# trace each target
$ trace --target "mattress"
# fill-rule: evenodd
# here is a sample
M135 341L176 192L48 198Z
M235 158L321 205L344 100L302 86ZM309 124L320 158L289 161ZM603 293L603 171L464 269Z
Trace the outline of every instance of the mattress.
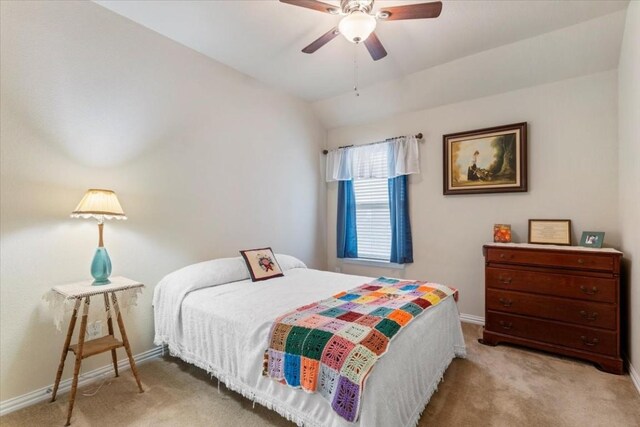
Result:
M261 282L245 280L197 289L178 297L170 292L156 292L154 311L156 319L156 344L168 346L170 353L209 372L229 387L258 403L276 411L298 425L338 427L357 426L414 426L453 358L465 356L465 347L457 307L453 298L449 298L426 311L407 326L394 340L389 351L377 362L367 380L362 401L360 418L353 424L340 417L320 394L292 388L262 375L263 354L268 345L268 336L272 323L279 315L303 305L317 301L339 292L369 282L373 278L334 273L303 268L293 268L285 272L285 276Z

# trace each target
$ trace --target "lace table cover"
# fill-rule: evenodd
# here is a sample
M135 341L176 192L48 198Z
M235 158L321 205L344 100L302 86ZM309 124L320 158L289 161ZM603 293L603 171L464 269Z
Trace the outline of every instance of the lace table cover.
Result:
M53 315L53 323L60 332L65 316L73 310L76 300L80 298L114 292L118 292L118 305L121 310L127 310L131 307L137 305L137 297L142 291L144 284L121 276L110 278L111 284L92 286L93 281L89 280L62 285L55 286L43 296L43 300L47 303ZM88 322L92 322L108 317L106 310L90 310Z

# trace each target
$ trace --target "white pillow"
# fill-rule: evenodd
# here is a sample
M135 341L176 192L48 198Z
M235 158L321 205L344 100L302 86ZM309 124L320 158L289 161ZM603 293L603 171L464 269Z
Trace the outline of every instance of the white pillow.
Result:
M235 257L233 258L223 258L206 261L186 266L167 275L161 280L154 290L154 306L162 292L171 292L177 300L182 300L187 293L200 289L248 279L250 278L250 274L243 257ZM293 256L281 254L276 254L276 259L283 272L295 268L307 268L303 262Z
M283 254L275 254L276 259L282 271L284 271L296 268L307 268L307 266L300 260L292 256Z
M247 279L249 278L249 273L244 260L240 257L224 258L206 261L186 266L169 274L162 279L159 284L167 286L178 286L182 288L186 291L191 291L199 289Z

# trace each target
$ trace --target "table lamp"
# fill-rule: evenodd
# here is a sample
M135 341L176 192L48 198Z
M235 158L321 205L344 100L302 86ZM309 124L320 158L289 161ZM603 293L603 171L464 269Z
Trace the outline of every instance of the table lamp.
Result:
M72 218L95 218L98 222L99 237L98 244L91 266L91 273L94 279L93 285L103 285L111 283L108 279L111 273L112 268L110 259L106 249L103 243L103 229L105 220L116 219L127 219L115 193L111 190L97 189L89 189L85 194L71 215Z

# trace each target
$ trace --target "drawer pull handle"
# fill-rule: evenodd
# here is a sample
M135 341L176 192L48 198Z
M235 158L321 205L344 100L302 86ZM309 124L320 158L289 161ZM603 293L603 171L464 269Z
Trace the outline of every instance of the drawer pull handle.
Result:
M596 321L598 317L598 313L597 312L589 313L584 310L582 310L581 309L580 314L585 320L590 321Z
M580 289L584 294L591 295L593 295L597 293L598 292L598 288L595 286L594 286L589 290L586 286L582 285L581 284Z
M500 321L499 323L502 328L508 330L510 330L512 327L512 322L510 322Z
M507 285L512 283L512 277L504 278L501 276L499 276L498 281L503 284L507 284Z
M580 258L577 260L578 264L582 264L581 265L585 263L585 261L581 258Z
M581 336L581 339L584 345L586 345L592 347L596 346L599 342L598 338L594 338L591 340L590 340L585 336Z
M499 298L500 303L505 307L509 307L512 306L513 302L512 300L501 298Z
M500 256L501 259L509 259L513 258L513 255L509 254L501 253Z

